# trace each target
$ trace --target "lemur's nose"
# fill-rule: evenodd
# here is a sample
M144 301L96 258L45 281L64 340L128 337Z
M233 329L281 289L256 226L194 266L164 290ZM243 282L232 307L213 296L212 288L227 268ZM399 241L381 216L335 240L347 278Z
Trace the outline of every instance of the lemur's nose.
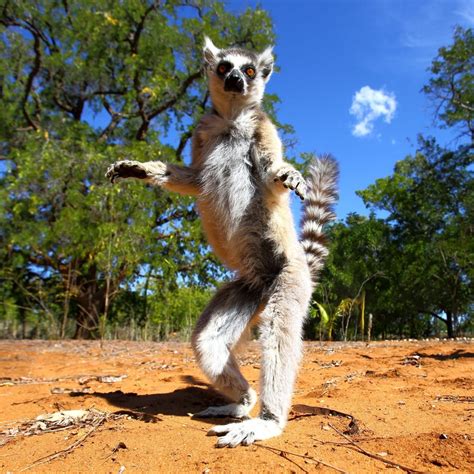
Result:
M244 88L244 81L241 74L235 69L230 72L230 74L226 78L224 84L224 90L227 91L236 92L241 93Z

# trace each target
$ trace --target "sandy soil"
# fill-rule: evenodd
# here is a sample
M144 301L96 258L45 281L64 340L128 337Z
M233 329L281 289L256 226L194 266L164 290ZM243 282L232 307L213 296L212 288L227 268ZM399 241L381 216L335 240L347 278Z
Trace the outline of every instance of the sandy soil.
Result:
M191 419L190 414L222 401L208 386L197 367L189 345L176 343L105 342L102 349L98 342L0 341L0 434L0 472L18 472L46 456L77 444L75 448L51 461L30 467L29 472L73 472L84 471L97 473L170 472L189 473L236 472L385 472L399 464L414 471L431 472L474 472L473 444L474 426L473 368L474 346L472 341L446 341L355 343L307 343L304 361L298 380L288 425L283 436L248 447L218 449L214 447L216 438L205 436L210 426L227 421ZM91 409L117 414L98 425L67 428L62 431L28 436L9 436L23 421L60 410ZM257 386L259 374L258 344L252 343L241 359L244 375ZM106 375L127 375L121 380L111 383L92 377Z

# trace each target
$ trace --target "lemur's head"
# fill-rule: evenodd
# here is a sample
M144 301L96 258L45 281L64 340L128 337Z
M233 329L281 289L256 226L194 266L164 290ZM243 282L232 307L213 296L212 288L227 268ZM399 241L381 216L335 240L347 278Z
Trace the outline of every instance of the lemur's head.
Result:
M266 82L268 81L273 70L273 61L272 48L268 48L260 54L239 48L218 49L207 36L206 37L203 51L205 66L209 80L209 89L214 103L232 99L244 105L259 104L263 97Z

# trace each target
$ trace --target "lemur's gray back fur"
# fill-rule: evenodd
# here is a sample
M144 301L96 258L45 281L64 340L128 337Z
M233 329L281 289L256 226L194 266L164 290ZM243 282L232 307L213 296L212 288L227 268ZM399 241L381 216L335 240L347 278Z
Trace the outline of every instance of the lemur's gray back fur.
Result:
M314 283L316 283L319 273L323 266L328 252L324 230L324 226L330 222L335 218L333 207L338 197L337 188L338 174L338 166L336 161L329 155L322 155L319 159L315 159L309 167L309 172L306 180L308 188L306 198L304 202L303 216L301 222L301 243L306 254L312 277Z

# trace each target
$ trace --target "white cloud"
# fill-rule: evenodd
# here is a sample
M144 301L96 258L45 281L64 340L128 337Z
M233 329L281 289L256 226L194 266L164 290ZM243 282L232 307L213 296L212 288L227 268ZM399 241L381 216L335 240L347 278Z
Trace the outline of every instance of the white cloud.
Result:
M352 134L357 137L367 136L372 133L374 127L374 123L378 118L383 118L386 123L390 123L393 118L397 105L396 99L394 94L390 92L386 92L382 89L376 90L368 86L365 86L355 93L349 113L357 118L357 122L352 131Z

